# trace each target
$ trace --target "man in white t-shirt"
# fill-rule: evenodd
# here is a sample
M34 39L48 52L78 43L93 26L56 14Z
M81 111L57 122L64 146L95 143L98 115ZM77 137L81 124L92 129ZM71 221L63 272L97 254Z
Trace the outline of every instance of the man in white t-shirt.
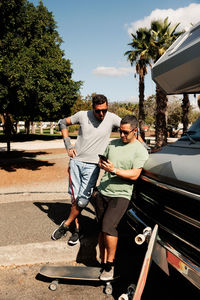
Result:
M98 94L93 97L92 102L93 109L88 111L80 111L71 116L59 121L59 125L62 133L65 146L70 157L69 168L69 194L71 194L72 200L72 205L70 214L67 220L64 220L58 228L52 233L52 239L56 240L64 236L69 229L70 224L75 220L76 229L70 238L67 244L74 245L79 241L79 227L78 216L81 209L87 206L99 175L99 168L98 163L99 159L98 154L103 154L108 144L113 127L119 127L120 125L121 118L114 114L108 111L108 103L107 99L104 95ZM68 132L67 125L79 124L80 126L76 144L75 147L71 144Z

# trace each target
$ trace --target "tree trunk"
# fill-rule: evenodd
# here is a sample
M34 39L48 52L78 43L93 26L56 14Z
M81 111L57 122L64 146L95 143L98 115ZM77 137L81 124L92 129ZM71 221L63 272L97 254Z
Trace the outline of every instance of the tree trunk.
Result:
M188 117L190 105L189 96L188 94L183 94L182 105L182 117L183 129L183 133L187 131L189 123L189 119Z
M200 110L200 94L197 99L197 104Z
M29 120L25 120L25 132L28 136L30 132L30 121Z
M145 76L141 75L139 77L139 127L141 136L143 140L145 139L144 124L145 117L144 106L144 77Z
M4 129L4 133L6 138L7 148L7 152L10 152L11 148L10 144L11 142L11 137L13 129L13 126L11 118L9 114L10 113L4 113L3 116Z
M16 127L16 132L19 133L20 133L20 126L19 122L17 122Z
M166 118L167 104L168 100L167 96L157 85L156 88L156 115L155 126L156 144L156 148L159 148L167 144L167 125Z
M40 134L43 134L43 128L42 125L43 127L43 122L40 122Z
M36 130L36 126L35 122L31 122L31 133L34 134L35 134Z
M52 122L50 122L50 134L54 135L52 134L54 134L54 123Z

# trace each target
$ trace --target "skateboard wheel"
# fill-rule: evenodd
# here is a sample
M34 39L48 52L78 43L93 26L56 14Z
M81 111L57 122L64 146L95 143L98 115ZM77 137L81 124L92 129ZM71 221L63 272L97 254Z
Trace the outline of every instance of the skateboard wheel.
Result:
M113 290L112 285L110 283L106 283L105 292L107 295L111 295Z
M50 285L49 284L49 288L51 291L55 291L57 289L58 285L58 280L54 280L56 281L52 281Z
M136 289L136 285L134 284L130 284L132 285L128 286L127 290L128 294L129 294L133 295Z
M129 300L129 296L127 294L123 294L117 299L120 300Z
M127 289L128 299L132 299L135 293L136 289L136 285L135 284L131 284Z
M135 242L138 246L139 245L143 244L145 240L145 236L142 234L140 234L136 236L135 238Z

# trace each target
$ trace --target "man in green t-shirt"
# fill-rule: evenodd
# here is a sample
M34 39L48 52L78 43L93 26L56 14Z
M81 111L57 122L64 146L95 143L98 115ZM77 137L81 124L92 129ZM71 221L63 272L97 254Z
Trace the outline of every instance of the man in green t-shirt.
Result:
M114 262L118 239L118 234L117 227L120 221L127 209L130 201L134 186L134 181L137 180L140 175L145 162L148 158L148 153L144 146L137 140L137 127L138 123L136 117L132 115L127 115L121 120L120 127L120 139L116 139L110 142L106 149L104 154L107 159L107 161L100 159L99 164L100 168L106 170L96 191L94 194L95 200L95 207L97 219L101 227L101 231L99 237L100 257L103 268L100 277L101 280L109 280L113 278L114 272Z

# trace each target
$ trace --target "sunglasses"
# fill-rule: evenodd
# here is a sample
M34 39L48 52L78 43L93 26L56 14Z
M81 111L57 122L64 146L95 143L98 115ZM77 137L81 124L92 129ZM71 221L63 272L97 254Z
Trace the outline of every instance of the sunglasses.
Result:
M120 129L119 131L121 135L122 133L127 136L133 131L134 131L134 129L130 131L122 130Z
M100 114L100 112L103 112L101 113L106 114L107 110L108 109L95 109L95 111L94 109L95 113Z

